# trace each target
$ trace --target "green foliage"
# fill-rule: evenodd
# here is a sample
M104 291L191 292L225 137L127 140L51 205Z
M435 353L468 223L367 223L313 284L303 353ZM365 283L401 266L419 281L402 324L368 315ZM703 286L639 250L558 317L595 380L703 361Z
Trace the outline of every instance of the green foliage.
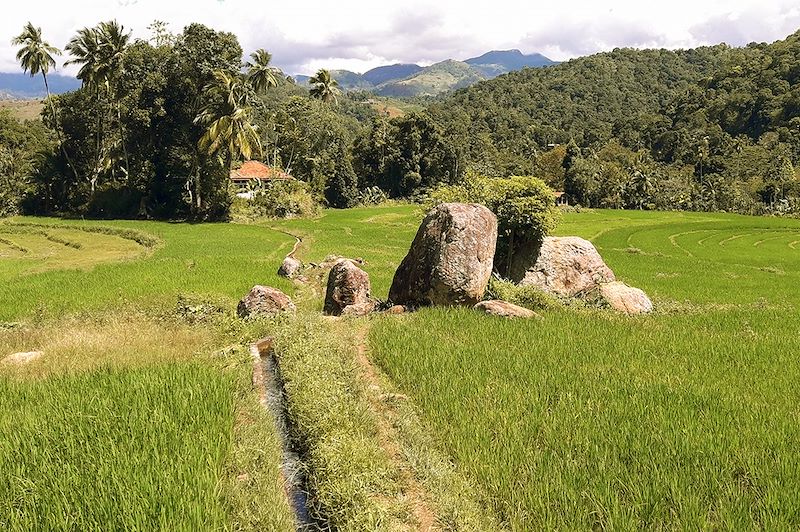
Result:
M429 194L429 202L435 204L451 202L476 203L484 205L496 215L498 220L498 240L495 266L504 273L510 269L514 254L522 245L536 245L556 227L560 218L560 212L555 208L553 192L542 180L532 177L515 176L508 178L489 178L470 173L461 184L440 186ZM497 257L503 257L504 261L499 261Z
M236 199L236 210L249 218L280 218L313 217L318 211L318 206L311 193L309 185L297 180L288 180L284 181L277 181L252 189L252 199Z
M485 299L496 299L506 301L535 311L542 310L550 310L558 308L562 306L558 299L532 286L524 286L494 276L490 278L486 293Z
M338 94L340 94L338 87L338 82L333 78L328 70L320 69L315 75L308 80L309 84L313 86L310 92L311 96L320 100L325 103L336 103Z
M785 158L795 167L800 161L800 80L797 75L800 52L800 32L780 42L737 48L721 45L680 51L619 49L540 69L526 69L472 86L430 106L429 111L450 134L451 141L465 153L468 165L486 175L534 174L560 188L561 178L570 201L584 205L643 209L730 210L747 213L784 212L798 195L794 180L774 179L774 170ZM553 163L555 150L568 149L563 160L563 177Z
M450 141L443 128L427 113L412 112L402 117L388 120L384 117L374 118L371 130L363 132L356 141L353 149L354 157L354 166L361 180L360 187L378 186L392 197L408 197L442 183L456 183L461 177L464 170L463 162L457 149Z
M334 107L321 102L298 96L291 96L274 103L260 121L261 130L265 132L264 153L273 165L282 166L289 174L310 184L315 197L326 198L333 206L351 206L355 200L354 179L350 154L353 131L358 129L357 121L336 112Z
M369 187L358 192L358 204L362 206L368 206L379 205L388 201L387 195L378 187L375 186Z
M36 172L46 158L52 155L55 145L49 133L41 123L36 121L19 122L12 117L8 110L0 111L0 217L17 214L23 201L36 189Z

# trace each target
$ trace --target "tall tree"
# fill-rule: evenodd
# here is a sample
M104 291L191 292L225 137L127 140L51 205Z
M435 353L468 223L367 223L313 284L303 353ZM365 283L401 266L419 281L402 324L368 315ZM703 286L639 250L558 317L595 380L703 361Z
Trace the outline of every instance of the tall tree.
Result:
M338 88L338 82L333 78L328 70L324 69L319 69L315 76L309 78L309 82L313 87L310 92L311 96L319 99L326 103L336 103L338 94L340 94L340 90Z
M242 76L222 71L216 71L212 82L205 87L204 91L207 102L194 121L205 128L205 132L198 143L199 150L209 156L217 156L229 174L232 169L234 161L240 158L250 159L261 151L261 143L257 128L251 121L252 113L251 101L252 97L251 88ZM200 202L198 197L198 208Z
M12 44L21 47L18 51L16 57L25 72L30 73L31 77L41 73L43 79L50 108L61 151L77 180L77 174L64 145L60 129L58 114L49 87L47 76L50 69L55 67L55 60L53 56L61 54L60 50L43 40L41 28L35 27L29 21L24 27L23 32L12 40Z
M118 88L120 79L124 72L124 58L130 39L130 33L125 33L124 27L115 21L102 22L93 28L83 28L67 43L66 50L74 57L64 64L81 64L77 77L82 80L85 86L95 93L97 106L102 105L103 96L114 106L116 126L119 136L119 142L125 162L124 172L127 178L129 171L129 160L122 117L122 98ZM91 185L93 192L101 172L110 167L113 173L116 167L112 151L106 144L107 137L104 131L105 126L102 113L98 113L97 132L97 162Z
M252 60L246 63L248 80L257 94L262 94L269 88L277 86L277 79L275 75L275 70L270 64L272 57L270 53L263 49L259 49L250 55Z

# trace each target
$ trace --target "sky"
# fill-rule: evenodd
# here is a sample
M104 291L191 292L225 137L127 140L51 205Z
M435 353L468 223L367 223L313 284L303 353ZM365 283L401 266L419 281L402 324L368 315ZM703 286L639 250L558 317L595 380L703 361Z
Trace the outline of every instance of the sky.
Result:
M45 39L61 49L77 29L115 18L139 38L150 38L147 28L154 20L163 20L175 34L192 21L236 34L246 53L262 47L273 53L273 63L289 74L310 74L321 68L364 71L377 66L401 62L426 65L446 59L467 59L490 50L515 48L527 53L537 52L559 61L621 47L658 48L686 48L723 42L733 45L779 40L800 29L800 3L796 0L674 0L652 3L645 0L550 0L498 0L475 2L468 0L438 0L434 2L363 0L322 1L318 0L76 0L42 0L29 3L4 1L0 23L0 72L19 72L14 49L10 42L28 20L43 29ZM72 70L59 67L60 73L75 74Z

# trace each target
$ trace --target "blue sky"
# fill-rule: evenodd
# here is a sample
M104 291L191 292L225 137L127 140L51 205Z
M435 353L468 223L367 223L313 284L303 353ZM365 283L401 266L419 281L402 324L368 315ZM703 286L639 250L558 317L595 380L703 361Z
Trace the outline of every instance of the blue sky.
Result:
M75 0L68 2L48 0L33 2L17 2L4 7L0 28L0 72L18 71L10 41L28 20L43 28L46 40L62 48L78 28L115 18L133 31L135 37L148 38L147 26L155 19L166 21L176 33L189 22L201 22L217 29L235 32L247 53L262 46L273 53L274 63L290 74L309 73L319 68L344 68L361 72L378 65L399 62L431 63L449 58L464 59L492 49L518 48L527 53L540 52L558 61L622 46L684 48L721 42L738 45L754 41L772 42L800 29L800 2L780 0L673 0L669 2L560 0L556 1L495 0L474 3L467 0L439 0L435 2L355 0L270 2L263 0Z

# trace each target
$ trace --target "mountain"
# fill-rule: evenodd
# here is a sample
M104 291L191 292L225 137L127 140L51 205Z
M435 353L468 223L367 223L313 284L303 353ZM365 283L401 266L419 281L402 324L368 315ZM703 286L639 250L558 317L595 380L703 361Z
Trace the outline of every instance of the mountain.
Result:
M46 94L43 82L40 74L32 78L30 75L22 73L0 73L0 94L8 97L22 99L42 98ZM59 94L79 89L81 85L81 81L74 77L52 74L48 76L51 93L55 94Z
M520 70L524 68L538 68L558 64L543 55L537 53L528 55L523 54L520 50L514 49L503 51L490 51L478 57L465 60L464 62L480 70L486 77L491 78L513 71Z
M337 81L339 87L342 91L359 90L370 90L374 88L373 84L365 79L363 75L351 71L338 69L339 70L330 70L331 77ZM312 76L300 75L296 75L294 78L297 84L305 87L309 87L309 81Z
M487 78L481 71L464 62L452 60L446 60L424 68L417 73L401 80L387 82L377 87L374 92L381 96L398 97L431 96L469 86Z
M516 50L490 51L480 56L463 61L447 60L425 67L414 64L396 64L377 67L361 74L345 70L332 70L331 75L339 84L340 90L367 90L381 96L398 97L431 96L469 86L481 80L491 79L503 74L527 68L537 68L559 64L538 53L526 55ZM298 85L307 87L310 77L305 75L297 75L293 77Z
M394 65L381 66L365 72L362 76L365 80L376 86L390 81L403 79L413 75L423 70L423 67L415 64L392 64Z

